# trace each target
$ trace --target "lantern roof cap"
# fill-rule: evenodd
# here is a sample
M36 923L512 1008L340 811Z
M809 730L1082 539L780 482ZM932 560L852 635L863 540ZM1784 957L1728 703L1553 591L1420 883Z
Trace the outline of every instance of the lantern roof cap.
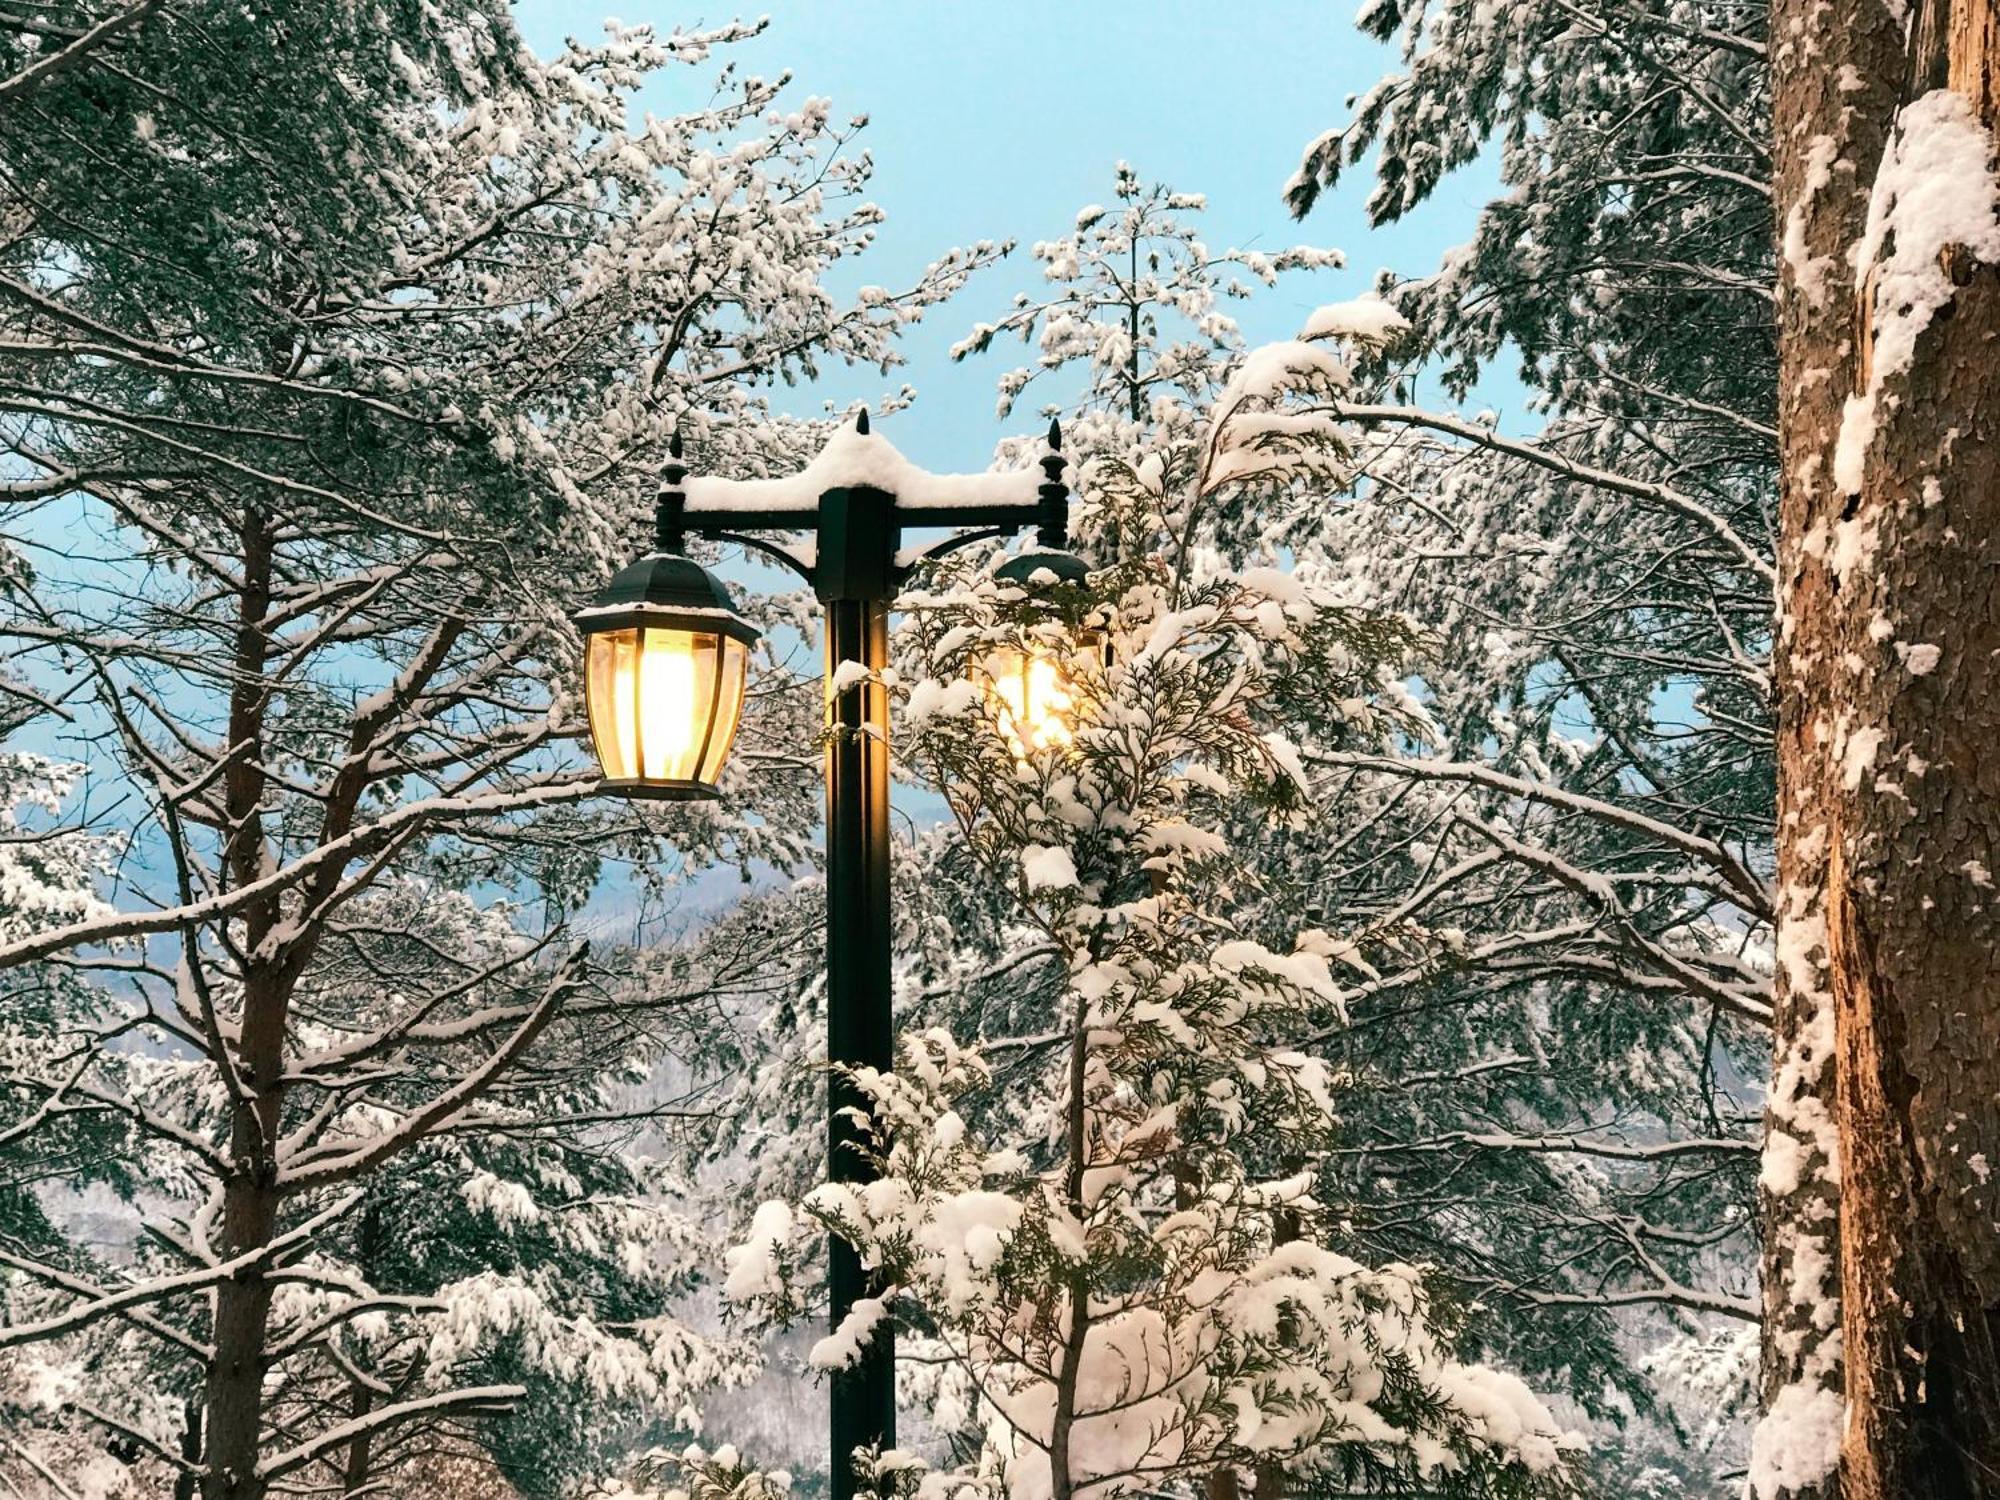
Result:
M724 583L712 573L684 555L656 551L622 568L572 620L587 633L645 625L660 628L715 632L751 644L762 634L738 613Z
M1084 561L1072 552L1043 548L1037 548L1010 557L993 570L995 579L1026 586L1034 582L1037 574L1047 571L1059 584L1080 584L1088 577L1088 568Z

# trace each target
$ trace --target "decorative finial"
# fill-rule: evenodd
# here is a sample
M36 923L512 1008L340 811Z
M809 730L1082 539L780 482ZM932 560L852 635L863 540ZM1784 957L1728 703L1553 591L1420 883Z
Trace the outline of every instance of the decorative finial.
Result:
M1068 462L1061 452L1059 421L1052 416L1047 435L1047 447L1039 462L1044 477L1038 488L1039 511L1038 538L1043 548L1060 549L1067 547L1068 489L1062 477Z
M867 408L864 404L857 412L855 424L856 434L866 437L870 432L870 422Z
M685 533L681 518L685 510L686 498L683 486L689 472L683 458L683 442L678 426L669 438L669 458L662 468L662 484L656 499L654 534L654 551L664 554L679 554L685 551Z

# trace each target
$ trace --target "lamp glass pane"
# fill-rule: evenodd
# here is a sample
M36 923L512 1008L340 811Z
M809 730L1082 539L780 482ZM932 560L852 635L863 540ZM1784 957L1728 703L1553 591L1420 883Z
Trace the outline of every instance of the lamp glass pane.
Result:
M586 701L592 739L602 773L608 779L628 779L637 773L637 720L636 706L638 646L639 631L633 629L593 633L587 638Z
M987 658L984 671L992 686L998 724L1017 755L1024 758L1034 753L1070 744L1073 736L1070 720L1075 706L1059 662L1047 652L1001 647Z
M706 755L700 770L700 780L712 785L719 781L720 773L739 727L744 701L748 654L745 644L732 638L723 638L718 701Z
M715 637L680 630L645 628L637 675L639 776L646 781L692 781L714 705Z

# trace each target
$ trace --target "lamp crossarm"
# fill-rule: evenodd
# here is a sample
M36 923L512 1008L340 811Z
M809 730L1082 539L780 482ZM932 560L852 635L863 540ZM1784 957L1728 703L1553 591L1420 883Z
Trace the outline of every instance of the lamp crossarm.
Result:
M1060 450L1060 429L1051 421L1047 447L1038 462L1043 474L1034 500L942 503L907 502L900 496L862 485L826 489L811 506L690 506L684 485L689 473L678 434L672 440L656 508L656 548L663 553L683 552L688 535L749 547L791 569L824 597L869 597L900 584L916 566L977 542L1035 528L1042 547L1060 549L1068 547L1068 487L1062 478L1067 462ZM829 539L809 557L758 532L807 532ZM905 530L950 529L950 536L906 549L901 540ZM855 546L882 553L879 562L862 563ZM828 545L843 555L843 562L829 567ZM852 530L865 511L865 536ZM857 432L867 434L865 412L857 421ZM866 577L858 595L851 582ZM870 499L857 507L856 498L864 494Z
M936 505L908 504L898 499L889 515L897 526L911 529L960 526L1022 529L1042 523L1045 509L1041 502ZM707 536L719 529L816 530L820 524L822 507L773 509L706 506L698 508L682 504L677 519L686 530Z
M771 530L818 532L818 511L780 518L764 512L726 512L711 510L683 513L674 543L689 535L751 549L789 569L810 586L816 583L815 560L788 544L742 529L748 520L769 521ZM898 584L920 565L982 541L1003 538L1039 524L1039 511L1034 507L1001 508L987 506L976 513L980 520L935 541L896 550L890 569ZM930 512L899 507L891 515L898 528L935 527L938 521L910 518L914 515L928 516ZM954 520L963 522L966 514L963 507L951 511Z

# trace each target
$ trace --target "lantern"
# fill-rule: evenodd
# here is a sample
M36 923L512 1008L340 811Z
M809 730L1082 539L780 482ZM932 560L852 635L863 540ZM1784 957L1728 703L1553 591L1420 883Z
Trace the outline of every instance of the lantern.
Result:
M1073 635L1069 652L1039 646L998 648L981 663L999 726L1019 760L1072 743L1077 706L1072 690L1071 674L1076 660L1089 656L1108 666L1108 638L1104 631L1087 627ZM1047 586L1081 585L1087 574L1083 562L1070 553L1039 551L1015 556L996 570L995 578L1027 587Z
M657 552L623 569L574 620L584 637L586 706L592 741L607 791L661 799L712 798L741 719L750 647L761 634L735 612L725 586L709 572L684 556Z

